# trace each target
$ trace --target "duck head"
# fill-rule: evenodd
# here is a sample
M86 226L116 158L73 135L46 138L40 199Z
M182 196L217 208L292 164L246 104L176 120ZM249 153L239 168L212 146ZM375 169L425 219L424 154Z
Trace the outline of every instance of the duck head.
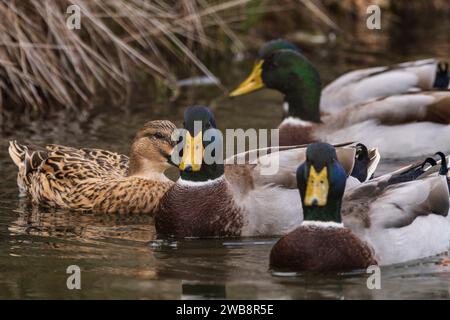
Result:
M273 45L263 50L263 54L255 64L253 69L249 76L234 90L228 96L234 97L246 94L260 89L267 88L274 89L284 94L288 109L287 115L311 122L320 122L320 109L319 109L321 89L321 84L319 74L315 68L302 54L295 50L291 49L276 49L278 45Z
M306 157L306 161L298 167L296 175L297 177L297 183L302 201L304 220L324 221L341 223L341 218L340 212L342 199L346 183L346 172L338 160L335 148L327 143L314 143L307 146Z
M162 174L168 168L173 165L174 165L171 160L171 155L177 142L172 139L172 135L176 127L173 123L169 121L158 120L148 122L138 131L132 143L130 150L129 176L151 177L155 175Z
M222 147L222 137L216 126L215 118L212 113L207 107L201 106L188 107L185 112L184 117L184 133L182 138L184 142L181 159L179 167L180 171L180 175L183 180L196 181L203 181L212 180L222 176L224 172L223 159L220 158Z

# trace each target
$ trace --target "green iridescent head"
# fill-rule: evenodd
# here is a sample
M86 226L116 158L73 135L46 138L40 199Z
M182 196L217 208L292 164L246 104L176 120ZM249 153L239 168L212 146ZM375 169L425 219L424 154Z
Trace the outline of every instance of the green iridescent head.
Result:
M300 53L291 49L281 49L272 52L256 63L251 73L245 81L236 89L230 93L231 97L237 96L249 93L266 87L277 90L284 94L289 107L289 116L298 117L304 120L315 122L320 122L320 112L319 107L320 103L321 85L320 77L315 67Z

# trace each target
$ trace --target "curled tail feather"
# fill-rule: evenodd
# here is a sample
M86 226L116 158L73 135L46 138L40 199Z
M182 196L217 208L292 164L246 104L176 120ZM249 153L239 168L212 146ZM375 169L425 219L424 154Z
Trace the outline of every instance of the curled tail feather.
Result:
M34 146L27 146L19 144L17 141L10 141L8 150L11 158L18 168L17 183L20 191L20 195L25 195L30 187L30 173L38 169L42 163L46 161L48 157L48 153L47 150L40 147Z
M8 150L11 158L15 164L18 168L17 183L19 188L20 196L25 196L28 190L27 186L24 161L25 157L26 150L26 146L21 145L16 142L18 141L10 141Z
M16 165L16 166L20 168L23 164L24 156L26 151L26 147L19 144L15 140L13 141L9 141L9 149L8 147L9 154L11 158Z

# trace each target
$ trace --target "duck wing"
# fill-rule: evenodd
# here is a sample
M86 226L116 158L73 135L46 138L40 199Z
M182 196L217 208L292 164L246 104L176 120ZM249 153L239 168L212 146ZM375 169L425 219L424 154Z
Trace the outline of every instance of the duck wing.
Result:
M447 216L449 208L449 194L446 176L434 174L421 179L389 185L387 177L370 181L347 193L343 200L342 214L344 225L373 248L379 264L384 265L404 262L431 256L446 251L450 240L450 220Z
M401 228L409 225L419 216L434 214L444 216L448 215L449 207L449 190L447 184L447 180L445 176L435 174L424 178L411 181L392 184L389 182L393 175L388 174L360 185L350 190L345 194L342 205L342 213L344 225L357 232L362 232L363 229L374 228L382 229L393 228Z
M245 164L233 164L233 162L241 156L226 159L225 172L226 178L231 182L237 184L242 184L242 180L251 181L251 183L246 183L245 190L251 185L254 188L262 187L268 185L276 185L284 188L293 189L297 189L296 171L299 165L306 160L306 147L301 146L297 147L289 147L280 151L272 151L271 153L263 155L249 161ZM355 160L356 148L346 143L347 147L336 147L338 159L346 171L349 176L352 171Z
M326 131L333 131L370 120L375 121L380 124L389 125L407 124L413 122L429 122L443 124L450 124L450 91L425 91L423 92L397 95L386 97L373 101L347 108L330 116L324 117L323 121L327 124Z
M129 164L129 157L125 155L110 151L101 149L93 148L83 148L79 149L71 147L63 146L55 144L50 144L46 146L47 150L55 152L59 152L67 154L67 155L72 154L78 156L84 157L86 159L94 161L100 166L108 168L108 170L112 170L121 175L126 175L128 170Z
M439 74L438 65L438 61L434 59L426 59L393 65L352 71L343 75L325 87L322 92L320 109L328 113L334 113L339 111L345 107L376 99L383 97L421 90L431 90Z

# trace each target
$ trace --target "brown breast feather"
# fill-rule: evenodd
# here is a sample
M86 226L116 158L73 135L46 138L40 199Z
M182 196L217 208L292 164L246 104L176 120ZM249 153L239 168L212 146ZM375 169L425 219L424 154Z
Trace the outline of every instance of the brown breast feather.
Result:
M198 237L202 238L209 237L221 237L240 236L244 221L242 213L242 209L237 206L230 190L228 182L224 179L220 179L217 183L194 186L177 183L164 195L161 201L160 209L155 217L155 223L156 229L159 235L178 237Z
M301 271L317 271L321 272L334 271L343 271L361 268L366 268L371 265L377 264L371 249L365 242L361 240L347 228L324 228L312 226L301 226L280 239L273 247L270 256L270 267L278 270Z
M305 126L297 125L289 123L285 123L280 125L279 130L279 145L284 146L299 145L314 142L313 131L315 126Z

